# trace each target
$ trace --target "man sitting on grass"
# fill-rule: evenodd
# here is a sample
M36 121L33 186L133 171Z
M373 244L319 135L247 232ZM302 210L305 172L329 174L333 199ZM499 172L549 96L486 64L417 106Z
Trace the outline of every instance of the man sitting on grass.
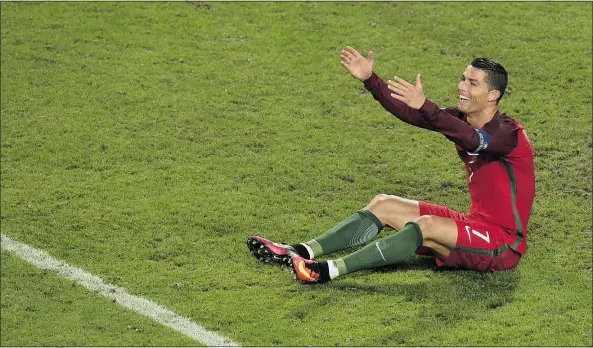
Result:
M363 82L365 87L384 108L404 122L442 134L454 143L458 154L465 165L471 202L469 213L462 213L440 205L383 194L378 195L366 206L320 236L305 243L290 245L275 243L259 236L249 237L247 244L252 254L264 261L290 265L301 281L308 283L323 283L342 275L365 269L393 264L406 259L414 252L423 253L430 250L435 255L438 266L489 272L509 269L515 266L526 251L526 233L535 192L535 178L532 147L522 125L499 110L498 104L507 87L507 72L500 64L491 59L475 58L462 74L458 86L459 102L456 107L442 109L425 97L419 73L413 85L398 77L386 82L373 73L373 51L364 57L351 46L341 53L341 63L352 76ZM373 241L364 247L342 258L322 262L314 261L316 257ZM374 240L385 225L399 231L382 239Z

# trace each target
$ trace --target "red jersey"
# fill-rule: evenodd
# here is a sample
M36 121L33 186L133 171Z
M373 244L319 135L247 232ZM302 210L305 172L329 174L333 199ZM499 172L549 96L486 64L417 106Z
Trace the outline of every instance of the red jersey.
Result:
M406 123L441 133L456 144L456 149L465 166L471 203L467 219L477 219L501 226L506 233L505 241L514 250L522 254L526 251L527 228L535 193L535 174L532 148L523 126L505 114L499 112L479 130L467 123L467 117L455 107L442 109L427 99L420 109L416 110L393 98L387 84L374 73L364 82L365 86L385 109Z

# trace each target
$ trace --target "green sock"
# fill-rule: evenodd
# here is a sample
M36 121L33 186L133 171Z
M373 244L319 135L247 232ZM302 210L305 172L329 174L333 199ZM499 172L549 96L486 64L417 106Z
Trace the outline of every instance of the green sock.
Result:
M423 237L419 226L413 222L408 222L402 230L390 236L383 238L356 251L340 259L334 261L340 275L374 267L389 265L405 259L415 251L418 247L422 245Z
M337 251L353 246L361 245L375 238L383 226L379 219L373 214L366 210L360 210L320 236L304 244L310 247L314 255L311 255L311 258Z

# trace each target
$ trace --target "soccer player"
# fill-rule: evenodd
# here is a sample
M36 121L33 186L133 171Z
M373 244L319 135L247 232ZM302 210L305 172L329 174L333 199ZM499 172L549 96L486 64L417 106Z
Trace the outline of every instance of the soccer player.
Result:
M320 236L307 242L291 245L275 243L259 236L251 236L247 242L252 254L264 261L282 263L291 266L299 279L307 283L323 283L342 275L365 269L397 263L407 258L413 253L425 254L430 251L435 255L438 266L488 272L504 270L514 267L526 251L527 228L535 192L535 179L532 148L522 125L499 110L498 104L504 94L507 84L507 71L493 59L476 58L464 69L457 87L459 98L458 106L442 109L424 96L420 73L414 85L398 77L386 82L373 72L374 56L371 50L366 58L350 46L341 51L341 63L350 74L364 83L365 87L384 108L401 120L412 125L441 133L455 144L455 148L465 167L471 203L469 213L462 213L441 205L407 199L392 195L380 194L363 208ZM316 257L363 244L367 245L342 258L320 262L312 260ZM399 231L385 238L374 240L385 225Z

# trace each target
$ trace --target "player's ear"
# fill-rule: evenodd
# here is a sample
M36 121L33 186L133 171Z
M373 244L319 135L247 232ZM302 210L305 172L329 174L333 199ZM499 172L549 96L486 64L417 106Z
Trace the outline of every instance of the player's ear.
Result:
M499 90L492 90L488 92L488 101L490 102L495 101L499 98L501 94Z

